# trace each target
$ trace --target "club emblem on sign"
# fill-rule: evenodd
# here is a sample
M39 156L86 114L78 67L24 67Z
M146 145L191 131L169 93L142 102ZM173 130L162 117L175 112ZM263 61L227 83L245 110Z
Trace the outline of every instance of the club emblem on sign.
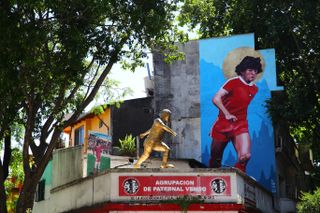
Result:
M134 194L138 191L139 187L139 183L136 179L132 178L128 178L130 179L126 179L123 184L124 191L128 194L130 195Z
M226 184L224 180L219 178L212 180L211 185L211 187L214 192L219 194L224 192L226 189Z

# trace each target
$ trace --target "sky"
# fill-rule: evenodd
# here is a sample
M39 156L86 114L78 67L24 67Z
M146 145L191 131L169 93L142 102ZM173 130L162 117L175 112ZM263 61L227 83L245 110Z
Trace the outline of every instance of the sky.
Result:
M123 98L123 100L126 100L140 98L145 97L147 96L145 86L145 78L149 78L147 66L147 64L146 63L143 67L139 67L133 72L129 70L124 70L122 69L120 64L118 63L113 66L113 67L107 77L110 79L115 80L119 82L119 88L127 88L129 87L132 91L133 93L128 95ZM105 101L102 97L97 100L92 101L86 108L85 111L87 111L91 109L91 108L100 104L105 104ZM152 54L148 54L148 58L144 60L144 62L149 64L151 78L153 74L153 69Z
M144 77L148 77L148 73L147 66L136 68L138 69L134 72L126 70L122 70L120 65L116 64L113 68L111 72L108 76L110 78L114 80L116 80L120 82L120 87L129 87L133 90L133 94L126 97L124 98L127 99L132 99L136 98L145 97L146 95L144 81ZM152 62L150 63L149 61L149 66L152 71L153 69Z
M133 90L133 94L126 97L125 96L125 100L146 97L146 93L145 89L144 80L145 77L148 77L148 71L146 65L143 67L137 68L137 70L133 73L130 71L124 71L119 64L116 64L112 69L111 73L107 76L109 77L120 82L120 87L129 87ZM198 39L199 35L195 32L199 29L196 27L193 31L189 29L186 28L188 27L179 27L180 30L182 30L187 33L190 40ZM147 59L145 59L145 62L149 63L151 77L153 77L153 60L152 55L150 52Z

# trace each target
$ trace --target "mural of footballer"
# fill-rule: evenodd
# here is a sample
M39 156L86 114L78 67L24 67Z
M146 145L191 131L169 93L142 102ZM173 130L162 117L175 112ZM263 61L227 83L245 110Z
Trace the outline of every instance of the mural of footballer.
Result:
M224 150L229 141L231 141L237 153L238 160L234 167L239 169L244 172L246 172L246 166L251 156L251 143L248 129L247 110L250 103L258 91L258 87L254 83L258 74L262 72L263 68L261 58L252 56L245 56L240 63L236 65L234 70L237 76L228 79L215 95L212 100L213 104L219 109L218 117L212 127L210 134L212 138L211 149L211 154L209 162L209 166L212 168L217 168L221 167L221 164Z

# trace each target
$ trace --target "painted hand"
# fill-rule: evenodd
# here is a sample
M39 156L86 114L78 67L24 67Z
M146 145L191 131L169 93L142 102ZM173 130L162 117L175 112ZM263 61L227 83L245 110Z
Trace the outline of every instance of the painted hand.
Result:
M237 121L237 117L231 114L227 114L226 116L225 114L225 118L230 121L235 122L233 121Z

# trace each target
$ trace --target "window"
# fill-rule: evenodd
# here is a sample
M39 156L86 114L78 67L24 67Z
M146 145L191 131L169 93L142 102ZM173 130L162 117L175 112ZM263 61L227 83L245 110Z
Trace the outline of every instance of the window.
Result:
M75 130L75 147L76 145L80 145L84 144L84 126L82 126L78 128Z
M35 200L36 202L41 201L45 199L45 179L44 179L40 181L39 182L37 186Z
M99 128L102 128L103 124L103 121L101 119L99 122Z

